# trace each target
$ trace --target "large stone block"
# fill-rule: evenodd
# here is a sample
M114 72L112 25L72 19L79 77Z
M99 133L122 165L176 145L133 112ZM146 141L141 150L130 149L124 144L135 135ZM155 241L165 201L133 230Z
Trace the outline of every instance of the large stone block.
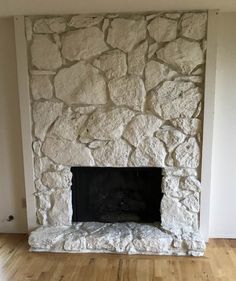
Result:
M42 182L43 184L51 189L59 188L63 188L68 189L71 187L72 183L72 174L69 169L70 168L55 172L44 172L42 175Z
M196 213L192 213L185 208L177 199L174 199L165 195L164 194L161 204L161 224L164 229L170 231L175 234L179 235L184 232L193 232L197 231L198 227L198 217Z
M127 126L124 132L123 137L130 143L134 146L136 147L147 137L152 137L155 131L157 131L161 125L162 125L163 121L155 116L151 115L146 115L142 114L144 115L139 115L135 116L132 120Z
M35 137L39 138L40 140L44 140L46 134L49 128L56 119L56 118L62 114L62 112L63 104L50 101L38 101L33 104L33 111L34 131Z
M31 92L34 99L37 100L42 98L44 99L48 99L52 98L53 94L53 89L49 76L45 75L33 75L31 79Z
M182 18L181 25L182 28L181 33L183 36L192 39L199 40L203 39L206 35L206 29L207 17L207 13L185 13Z
M126 167L128 162L128 158L131 151L131 148L126 141L125 141L121 139L119 140L113 141L109 141L107 144L96 149L92 152L96 165L96 166L107 167Z
M189 74L198 66L203 64L204 62L203 52L199 43L197 42L191 42L181 38L178 38L178 39L169 43L164 47L157 51L157 58L160 59L174 68L178 72L185 74Z
M90 28L81 29L73 31L67 32L64 36L62 40L62 55L67 59L71 61L76 60L84 60L98 55L108 50L108 46L106 44L104 40L104 36L103 32L96 27L88 27Z
M160 253L169 253L171 249L171 246L173 239L169 234L165 233L159 229L159 228L154 225L142 224L135 228L133 232L133 238L134 236L133 243L134 247L137 252Z
M134 46L146 38L146 22L143 20L134 20L128 19L118 18L113 20L112 19L111 26L108 31L107 42L109 44L113 47L115 48L119 48L121 50L125 52L130 52L133 48Z
M166 120L178 118L182 117L187 118L191 118L197 110L200 101L202 96L200 89L190 82L185 82L165 81L160 88L154 90L150 93L148 103L150 108L155 112L162 118Z
M127 106L135 110L143 111L146 95L145 87L141 78L135 76L131 76L129 77L125 77L111 80L108 84L111 99L114 103L115 105L120 106Z
M97 59L93 62L93 65L102 70L105 74L108 79L118 78L123 76L125 75L127 71L126 56L122 51L118 50L112 50L103 54Z
M105 104L107 101L106 88L106 84L104 79L102 75L98 71L98 70L91 65L83 62L79 62L68 68L65 68L59 71L55 77L55 93L58 98L62 100L69 105L74 104Z
M134 112L128 109L124 108L117 108L106 111L108 110L103 110L103 109L95 111L90 117L87 124L86 128L85 135L89 136L95 139L102 140L112 140L119 139L123 133L125 127L135 114Z
M79 28L90 27L98 24L103 20L103 16L94 16L80 15L76 15L71 18L68 24L71 27Z
M177 33L177 21L165 18L157 17L151 21L147 28L149 32L150 36L158 42L167 42L176 39Z
M48 135L49 136L54 136L67 140L71 141L75 141L78 137L80 131L84 124L87 119L87 115L79 116L79 117L75 114L69 109L61 116L56 120Z
M94 161L90 150L84 145L80 143L75 142L71 142L66 140L59 139L55 137L54 138L50 137L47 137L44 143L43 142L42 150L44 154L57 163L60 164L71 166L92 166L94 165Z
M46 70L55 70L62 66L62 62L61 55L58 46L46 35L34 35L33 40L33 42L31 46L31 51L32 63L36 68Z
M52 248L61 241L67 232L70 231L71 233L71 229L67 226L47 227L43 227L43 226L39 228L31 232L31 233L28 240L29 245L34 249L41 249L48 250Z
M129 163L129 166L140 167L164 167L165 165L166 150L163 143L158 139L154 137L147 137L135 150L131 155Z
M201 132L202 130L202 122L200 119L196 118L180 118L176 119L171 121L171 122L173 126L183 131L185 134L193 136Z
M66 226L71 225L72 221L72 199L71 190L60 190L53 192L51 195L51 203L52 207L51 208L48 212L48 222L50 225L57 226Z

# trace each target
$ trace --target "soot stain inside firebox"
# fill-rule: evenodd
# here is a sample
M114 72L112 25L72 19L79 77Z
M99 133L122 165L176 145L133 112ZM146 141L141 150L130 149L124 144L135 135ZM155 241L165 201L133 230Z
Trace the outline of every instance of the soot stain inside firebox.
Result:
M86 222L90 221L105 222L160 222L160 204L163 195L161 191L162 173L162 168L132 168L90 167L72 167L71 171L73 175L72 180L72 190L73 222Z

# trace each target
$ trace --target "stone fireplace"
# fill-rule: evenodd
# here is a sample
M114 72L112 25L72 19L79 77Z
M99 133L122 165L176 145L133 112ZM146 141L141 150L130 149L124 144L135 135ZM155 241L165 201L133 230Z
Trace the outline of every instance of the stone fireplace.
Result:
M105 252L139 254L203 255L205 245L199 234L200 178L204 83L205 71L206 36L207 12L182 12L160 13L50 16L34 16L25 18L30 83L32 118L32 128L36 209L39 228L32 232L29 239L32 251L83 252ZM161 183L156 183L155 187L162 195L158 209L160 213L160 221L146 221L129 218L115 221L107 219L72 221L73 214L72 181L72 169L80 171L96 168L96 175L102 176L106 169L118 170L147 169L161 168L162 174ZM86 178L85 184L94 179L93 175ZM78 199L80 196L80 180L78 176ZM135 196L134 188L128 197ZM151 196L157 196L158 192L153 192ZM147 175L147 182L151 179ZM122 193L126 192L123 186Z

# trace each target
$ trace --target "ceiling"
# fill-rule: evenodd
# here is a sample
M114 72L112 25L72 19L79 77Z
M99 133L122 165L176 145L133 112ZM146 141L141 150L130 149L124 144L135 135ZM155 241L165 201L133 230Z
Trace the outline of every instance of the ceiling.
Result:
M62 14L89 13L112 12L128 12L174 10L187 10L210 9L218 9L224 12L232 12L236 11L236 0L0 0L0 16L18 15L41 14Z

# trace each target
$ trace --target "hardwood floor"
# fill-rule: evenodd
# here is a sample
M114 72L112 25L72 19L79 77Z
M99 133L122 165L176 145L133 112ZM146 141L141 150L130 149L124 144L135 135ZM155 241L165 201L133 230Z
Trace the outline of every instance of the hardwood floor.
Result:
M136 256L101 254L66 254L36 253L28 252L27 235L0 234L0 281L85 281L176 281L236 281L236 240L215 239L210 241L206 252L206 256L201 258L185 257L153 256Z

